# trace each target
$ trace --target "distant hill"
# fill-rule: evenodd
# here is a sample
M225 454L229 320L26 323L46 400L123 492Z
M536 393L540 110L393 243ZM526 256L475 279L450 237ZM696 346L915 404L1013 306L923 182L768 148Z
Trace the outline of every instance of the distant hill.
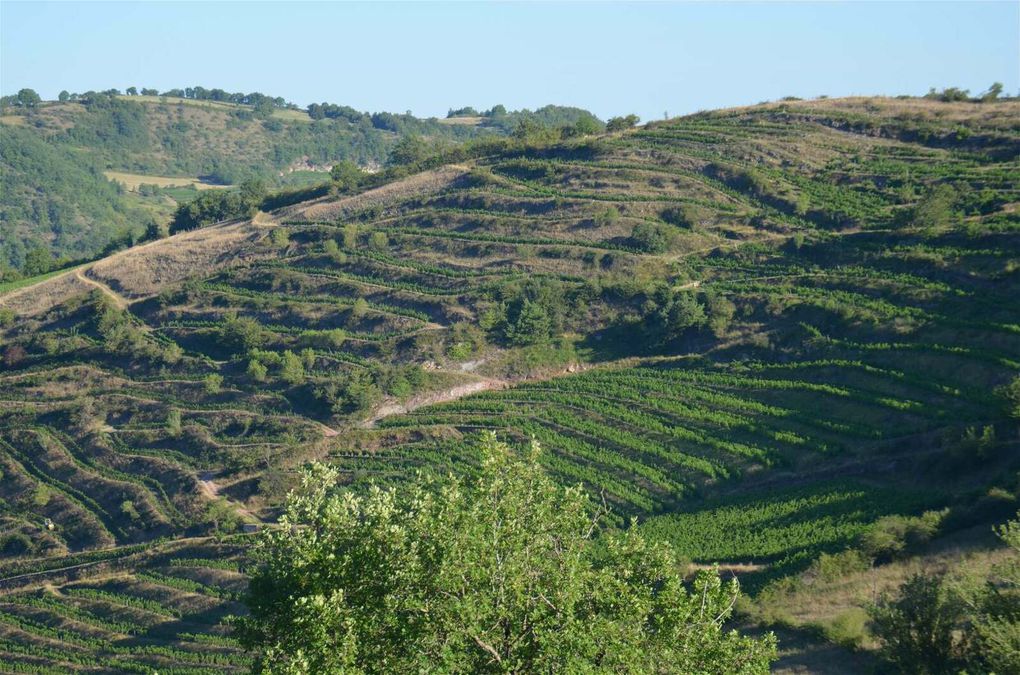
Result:
M312 105L316 120L305 110L274 106L266 110L240 103L170 96L90 94L63 102L42 102L32 107L7 105L0 115L2 191L0 218L11 235L0 242L0 262L24 271L27 253L39 247L56 259L94 256L114 240L135 240L150 223L166 223L177 204L196 197L195 183L234 185L255 177L272 185L289 186L326 181L329 168L339 160L346 159L372 170L385 164L390 147L403 135L416 134L436 142L458 142L487 135L509 134L522 119L550 125L571 124L582 118L595 119L585 110L549 106L536 111L503 112L482 124L456 125L401 114L357 112L347 106Z
M471 474L477 465L477 433L486 429L514 442L538 439L549 472L604 499L619 527L634 519L648 536L673 543L696 567L717 564L739 576L752 598L744 614L759 627L778 625L805 651L783 657L792 673L808 661L858 670L876 658L861 614L877 589L891 589L919 564L986 567L1006 556L989 527L1014 515L1020 502L1020 319L1020 103L853 98L780 102L704 113L557 141L537 130L488 145L486 151L374 175L370 188L346 189L148 242L32 284L0 286L0 541L0 657L23 670L245 668L248 662L222 617L241 610L233 594L244 586L244 530L273 521L302 464L316 458L338 465L351 489L401 484L421 468ZM231 146L197 121L217 112L147 103L144 128L183 116L195 137ZM179 160L162 150L147 164L119 168L173 176ZM41 132L7 126L31 149ZM52 128L71 110L36 113Z

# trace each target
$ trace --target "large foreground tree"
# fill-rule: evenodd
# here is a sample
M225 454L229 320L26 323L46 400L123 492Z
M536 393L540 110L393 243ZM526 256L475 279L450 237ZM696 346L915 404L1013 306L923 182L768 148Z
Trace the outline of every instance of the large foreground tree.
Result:
M397 491L374 488L363 497L338 488L338 472L318 465L304 475L302 488L290 497L280 528L264 531L255 553L259 566L252 578L248 603L252 615L240 626L243 641L258 652L258 668L265 672L296 673L444 672L449 673L766 673L776 653L773 635L757 640L723 629L739 591L736 581L722 582L717 573L704 571L685 583L682 566L670 548L649 542L633 532L600 532L601 509L595 509L582 488L559 488L539 466L537 444L523 457L490 436L484 441L481 471L476 479L419 480L416 485Z

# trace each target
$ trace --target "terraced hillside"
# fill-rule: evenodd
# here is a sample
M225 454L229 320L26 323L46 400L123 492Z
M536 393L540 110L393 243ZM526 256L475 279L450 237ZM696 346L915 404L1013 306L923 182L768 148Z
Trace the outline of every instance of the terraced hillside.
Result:
M473 471L476 432L491 429L510 439L539 438L553 475L603 494L620 524L635 516L649 533L672 541L695 563L745 564L749 589L805 569L820 553L842 550L880 517L951 507L956 529L1001 520L1017 510L1018 433L1006 386L1020 375L1020 130L1017 103L944 103L914 99L845 99L785 102L689 116L615 134L557 143L511 140L485 154L356 195L330 197L164 239L0 296L3 348L0 408L4 577L160 540L234 532L246 523L269 522L303 461L326 458L343 468L355 490L369 483L398 483L418 469ZM244 663L227 641L198 645L178 631L122 637L114 620L89 614L80 628L51 618L14 619L3 649L27 664L88 667L86 640L103 642L95 661L142 659L143 645L170 644L175 667ZM112 575L1 590L5 617L52 610L72 622L105 592L144 597L151 586L216 598L237 587L187 575L201 587L169 579L182 573L172 562L130 559ZM81 650L50 645L61 630L74 631ZM198 604L201 621L216 622L227 605ZM175 599L159 599L153 614L172 618Z
M0 601L0 643L4 652L4 672L46 673L87 672L187 673L246 672L251 661L230 635L230 616L244 610L236 600L247 584L241 571L243 548L235 541L216 542L205 539L187 539L146 550L123 551L106 559L80 563L76 567L7 578Z
M269 185L296 187L324 181L333 165L345 159L369 170L380 169L401 137L418 136L453 144L473 138L507 135L522 120L571 124L582 119L598 127L600 123L587 111L556 106L509 112L480 124L445 124L436 118L420 119L408 114L364 113L345 106L330 106L328 118L317 103L308 111L284 106L280 98L265 111L249 105L171 96L122 96L91 92L66 101L11 107L0 101L0 162L3 190L0 200L0 216L11 235L0 240L0 281L11 266L30 275L40 268L39 251L55 259L92 258L112 244L117 248L138 240L150 225L166 225L178 205L187 203L209 188L230 188L257 178ZM266 99L254 93L246 98Z

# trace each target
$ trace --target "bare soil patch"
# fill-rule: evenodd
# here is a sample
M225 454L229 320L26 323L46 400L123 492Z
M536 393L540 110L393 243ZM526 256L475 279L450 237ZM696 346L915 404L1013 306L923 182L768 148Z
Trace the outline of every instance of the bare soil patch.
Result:
M467 171L465 167L453 165L443 167L411 176L404 180L388 184L360 194L340 199L324 198L313 202L282 210L280 214L283 219L320 220L334 220L345 215L373 205L386 203L412 196L433 193L447 187L454 181L464 175Z
M377 408L373 415L363 422L362 427L371 428L379 421L390 416L404 414L425 406L456 400L475 393L496 389L503 389L510 385L510 381L495 379L483 379L478 381L457 385L445 390L417 395L402 403L395 402L384 404Z
M137 191L140 185L144 184L151 185L156 185L162 188L171 187L181 187L194 186L197 190L219 189L233 187L229 185L221 185L204 182L198 178L186 177L155 176L115 171L103 171L104 175L110 180L121 183L130 191Z

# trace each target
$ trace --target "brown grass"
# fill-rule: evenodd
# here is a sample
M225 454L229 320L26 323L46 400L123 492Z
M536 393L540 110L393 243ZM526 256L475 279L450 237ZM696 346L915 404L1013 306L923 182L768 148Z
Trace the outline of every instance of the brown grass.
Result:
M175 235L116 253L87 267L77 268L28 287L18 289L0 297L0 307L13 309L17 315L31 316L40 315L71 297L89 292L97 287L123 302L155 295L168 286L192 276L211 273L268 254L256 244L264 234L260 228L247 221L235 221Z
M252 106L217 101L189 99L176 97L150 96L137 95L133 96L122 95L117 98L142 103L176 105L185 105L200 108L230 112L237 110L252 110ZM305 110L276 109L272 112L272 117L283 120L290 121L307 122L312 120Z
M839 579L804 578L796 589L767 594L763 609L759 609L767 618L779 619L793 627L828 626L839 617L854 611L861 611L886 593L893 593L913 575L921 572L943 574L963 570L971 574L985 574L993 565L1004 562L1012 553L991 535L990 528L985 526L952 535L935 542L923 555L849 574ZM870 639L863 644L867 648L873 648L877 645Z
M830 112L837 111L883 117L895 117L943 123L947 126L962 122L995 128L1009 129L1020 112L1020 100L1006 100L982 103L966 102L946 102L918 97L902 98L875 96L855 96L826 99L813 99L786 101L776 101L715 111L722 114L764 109L785 110L792 112Z
M134 299L157 294L169 285L196 275L208 275L215 271L241 263L262 254L256 243L263 233L248 221L235 221L183 233L119 252L94 264L89 271L89 276L104 284L123 296Z
M452 165L413 175L404 180L388 184L360 194L338 200L329 197L281 210L279 214L282 220L294 219L313 220L334 220L346 213L350 213L374 205L381 205L414 196L434 193L448 186L467 172L467 167Z
M18 316L30 316L42 314L71 297L89 292L93 288L75 275L76 270L70 270L63 274L55 276L33 285L17 289L0 297L0 308L12 309Z
M199 190L226 188L233 187L228 185L219 185L206 183L197 178L183 177L154 176L115 171L103 171L104 175L110 180L121 183L130 191L137 191L141 184L157 185L162 188L171 187L183 187L192 186Z
M436 120L441 124L460 126L480 126L486 118L479 116L465 116L463 117L457 117L440 119Z

